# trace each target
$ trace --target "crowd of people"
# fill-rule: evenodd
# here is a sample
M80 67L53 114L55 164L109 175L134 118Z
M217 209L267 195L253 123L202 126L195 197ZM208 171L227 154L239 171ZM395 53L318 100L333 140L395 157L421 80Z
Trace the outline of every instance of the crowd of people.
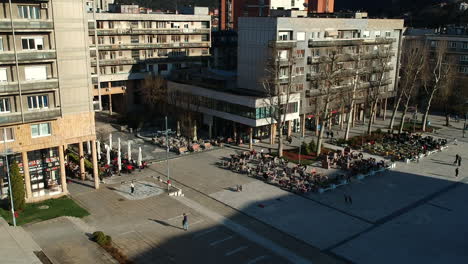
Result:
M259 178L265 181L279 186L290 191L299 193L316 192L320 189L325 189L331 186L350 181L353 176L367 172L371 170L378 170L387 166L384 161L377 162L374 158L364 159L362 153L334 153L334 155L324 155L323 159L345 169L344 173L331 177L317 172L315 168L310 169L306 166L292 163L280 158L279 158L253 150L248 152L243 152L239 154L233 154L230 158L223 160L220 164L221 167L239 173L243 173L253 177ZM344 161L347 165L343 166Z

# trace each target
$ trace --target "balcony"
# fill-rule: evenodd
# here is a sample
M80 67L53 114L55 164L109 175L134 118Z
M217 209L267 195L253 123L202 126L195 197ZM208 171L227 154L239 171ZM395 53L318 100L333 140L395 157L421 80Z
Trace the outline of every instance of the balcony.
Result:
M386 44L390 44L397 41L396 40L395 38L376 38L374 39L365 39L363 43L365 45L371 45Z
M97 35L100 36L126 35L135 35L158 34L166 35L189 34L210 34L211 30L208 28L186 29L185 28L173 29L158 29L154 28L148 29L130 29L132 28L126 29L115 28L113 29L97 29ZM89 34L91 36L95 34L95 30L90 27Z
M124 86L120 86L116 87L112 87L102 88L100 90L101 96L104 95L124 94L126 93L126 87ZM93 96L98 96L99 94L99 89L93 89Z
M207 42L182 43L176 42L178 43L137 43L115 44L117 45L101 44L99 46L99 50L105 51L108 50L131 50L150 49L173 48L210 48L210 43L208 40Z
M100 66L123 65L132 65L140 63L149 63L153 62L162 63L179 62L198 61L202 60L202 57L210 55L201 55L189 56L170 56L164 57L148 58L132 59L128 58L110 59L102 59L98 61ZM97 66L97 60L91 61L91 66Z
M60 117L61 116L61 112L60 108L49 108L51 109L47 109L38 111L25 111L24 114L24 119L26 122L39 121L45 120L56 119Z
M58 89L59 86L58 79L54 78L52 79L45 80L31 81L25 81L21 82L21 88L23 92L28 91L38 91L47 90ZM9 82L11 83L0 84L0 94L5 93L19 93L18 84L17 82Z
M338 47L351 46L355 46L359 45L364 41L361 39L334 39L330 40L319 40L321 41L315 40L309 40L308 44L309 48L324 47Z
M53 30L53 22L50 20L13 20L13 23L16 30L20 31L24 29L27 30ZM5 30L3 29L11 30L11 24L10 20L1 20L0 23L0 29Z
M21 113L19 112L14 112L10 113L6 113L0 114L0 124L4 125L7 124L18 123L22 122Z
M293 40L288 41L272 40L273 41L269 41L269 46L270 48L281 49L291 49L296 47L297 46L297 42Z
M23 62L35 61L50 60L56 59L56 54L55 50L39 50L37 51L20 51L17 53L18 59L18 61ZM12 52L2 52L4 53L0 53L0 62L3 63L14 63L15 61L15 54Z

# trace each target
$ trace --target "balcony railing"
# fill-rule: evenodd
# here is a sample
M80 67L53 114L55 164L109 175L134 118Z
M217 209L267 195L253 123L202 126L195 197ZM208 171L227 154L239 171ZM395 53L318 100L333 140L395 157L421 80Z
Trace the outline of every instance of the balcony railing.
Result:
M0 124L6 124L19 123L22 121L21 114L22 113L17 112L14 112L10 113L6 113L0 114Z
M38 51L21 51L17 52L18 60L19 61L23 62L32 61L49 60L56 59L56 54L55 50L40 50ZM5 53L0 53L0 62L3 63L14 63L15 59L15 54L12 52L3 52Z
M46 120L55 119L61 116L61 113L60 108L51 108L49 109L37 111L28 111L24 112L24 117L25 121L29 122L34 121L39 121Z
M183 28L175 29L157 29L153 28L149 29L130 29L132 28L126 29L115 28L113 29L97 29L97 35L100 36L124 35L134 35L157 34L169 35L188 34L209 34L211 30L209 28L187 29ZM89 35L94 35L95 33L94 29L89 29Z
M294 48L297 46L297 42L293 40L285 41L275 40L271 40L273 41L269 41L269 46L270 48L283 49L289 49Z
M190 55L182 56L172 56L152 58L148 58L132 59L128 58L112 59L103 59L99 60L99 65L101 66L120 65L132 65L142 63L148 63L152 62L165 63L181 61L185 62L188 61L198 61L202 59L202 57L209 56L209 54L205 55L200 55L188 56ZM97 66L97 62L96 60L92 60L91 62L91 66Z
M309 46L310 48L321 47L338 47L351 46L368 45L389 44L394 42L397 40L394 38L381 38L369 39L365 39L359 38L361 39L341 39L319 40L309 40Z
M15 29L38 29L45 30L43 29L52 30L53 28L53 22L48 20L13 20L13 22ZM0 23L0 29L11 29L11 24L10 20L1 20Z
M21 89L23 92L26 91L50 90L54 89L58 89L59 86L58 79L54 78L51 79L34 81L25 81L21 82ZM18 83L16 82L12 82L8 83L0 84L0 93L19 93Z
M142 44L136 43L117 44L113 45L105 44L100 44L99 46L99 50L128 50L149 49L172 48L208 48L210 47L210 43L208 40L207 42L181 43L140 43Z

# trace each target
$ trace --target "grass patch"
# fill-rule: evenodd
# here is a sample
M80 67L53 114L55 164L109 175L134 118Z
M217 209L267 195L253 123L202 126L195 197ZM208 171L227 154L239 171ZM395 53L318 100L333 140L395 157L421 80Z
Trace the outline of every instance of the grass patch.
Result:
M16 218L17 225L23 225L29 223L38 222L47 220L62 216L70 216L77 217L81 218L89 215L89 212L81 207L74 201L68 197L63 197L55 199L50 199L42 202L26 204L24 210L20 211L17 220ZM8 223L12 224L11 211L5 206L0 208L0 216L5 219ZM38 209L42 206L48 206L48 209Z
M422 123L418 123L413 124L413 122L405 122L404 126L403 127L403 131L408 132L423 132L422 129ZM440 127L430 126L432 125L428 125L427 124L425 133L426 132L432 133L435 129L436 130L440 129ZM394 125L394 130L399 130L400 125L398 124L396 125ZM414 129L413 127L414 125Z

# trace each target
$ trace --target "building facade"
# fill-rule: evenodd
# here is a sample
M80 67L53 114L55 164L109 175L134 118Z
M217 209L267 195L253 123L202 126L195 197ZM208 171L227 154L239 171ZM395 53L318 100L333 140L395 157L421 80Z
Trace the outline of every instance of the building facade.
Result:
M350 19L327 18L283 17L266 17L264 18L240 18L238 42L238 87L246 89L261 91L263 87L268 61L275 58L281 61L292 53L294 58L294 64L291 70L285 66L278 69L280 79L283 75L293 78L293 91L301 94L301 102L300 113L302 118L301 123L305 123L307 117L312 118L320 114L321 83L317 78L321 73L321 58L328 57L334 52L341 56L340 65L348 74L340 79L339 83L335 84L337 89L351 88L355 70L361 67L360 80L360 105L364 100L366 83L368 87L375 77L373 73L375 66L375 51L383 47L388 50L391 54L385 74L385 90L382 95L383 99L392 96L398 79L399 57L403 27L403 20ZM332 111L342 116L346 111L335 105ZM360 62L358 67L356 59L358 52L360 55ZM359 116L363 115L361 106ZM272 53L273 48L276 53Z
M207 64L210 56L211 38L211 18L208 14L200 15L198 9L195 15L158 14L131 14L109 13L88 13L90 54L91 58L91 70L93 78L93 92L96 109L107 109L111 111L116 110L120 112L125 112L139 103L139 89L145 77L149 74L167 75L174 69L198 65Z
M95 147L95 135L94 112L92 106L92 96L87 37L88 33L85 2L74 0L13 1L4 1L0 7L0 133L0 148L3 156L7 155L9 162L18 162L21 172L24 176L27 202L31 202L67 194L64 150L71 144L78 144L81 154L83 150L83 142L91 141ZM7 184L5 170L5 159L1 159L1 195L5 195ZM81 173L84 177L84 164ZM93 159L94 165L98 161Z

